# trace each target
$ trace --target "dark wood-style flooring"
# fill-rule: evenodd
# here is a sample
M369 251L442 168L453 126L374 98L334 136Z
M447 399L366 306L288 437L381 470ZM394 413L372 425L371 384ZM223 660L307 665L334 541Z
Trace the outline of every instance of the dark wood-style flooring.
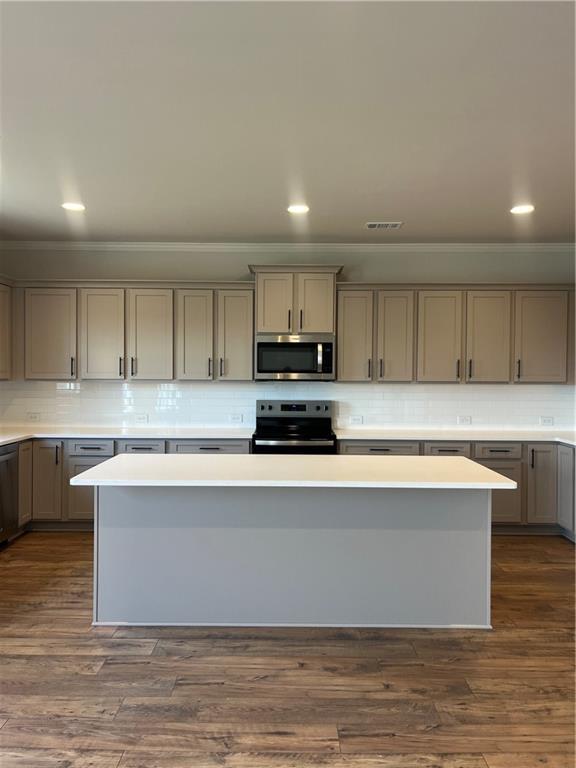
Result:
M574 766L574 548L568 541L551 537L495 537L493 548L493 631L483 631L127 628L91 628L92 540L88 533L30 533L0 554L0 768L295 768L322 766L329 768L537 768L566 768Z

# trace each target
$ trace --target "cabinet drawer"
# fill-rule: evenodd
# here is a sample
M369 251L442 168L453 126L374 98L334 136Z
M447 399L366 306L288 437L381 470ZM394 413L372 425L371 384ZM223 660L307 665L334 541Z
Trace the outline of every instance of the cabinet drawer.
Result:
M169 441L167 453L190 454L214 453L233 454L245 454L250 452L249 448L250 444L248 440L186 440L182 441Z
M68 440L66 444L66 448L68 456L114 456L114 440L84 440Z
M476 443L474 446L474 458L481 459L521 459L522 455L522 443L509 443L497 442L495 443Z
M471 448L470 443L464 442L426 442L424 445L424 455L457 455L464 456L469 458L471 455Z
M165 453L165 440L118 440L116 443L116 453Z
M398 442L376 441L341 441L339 444L339 453L351 455L419 455L420 451L420 444L417 442Z

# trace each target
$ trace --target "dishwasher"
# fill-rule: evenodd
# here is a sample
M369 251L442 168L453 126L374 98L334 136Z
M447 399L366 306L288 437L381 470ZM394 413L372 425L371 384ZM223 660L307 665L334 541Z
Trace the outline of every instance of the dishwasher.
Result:
M0 446L0 545L16 533L18 528L18 450L17 445Z

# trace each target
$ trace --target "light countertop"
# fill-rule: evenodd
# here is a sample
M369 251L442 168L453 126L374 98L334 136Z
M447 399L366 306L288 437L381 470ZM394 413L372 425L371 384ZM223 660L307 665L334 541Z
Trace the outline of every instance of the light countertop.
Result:
M71 485L94 486L134 486L159 487L194 486L361 488L464 489L516 489L515 482L464 457L410 456L378 457L333 455L329 456L307 455L294 456L274 455L222 455L216 460L208 456L167 454L145 455L123 454L110 459L72 478Z
M0 425L0 446L29 439L51 438L124 439L163 439L167 440L186 439L250 439L254 431L254 427L132 427L29 424L25 425ZM424 441L510 441L533 442L561 442L576 447L576 431L567 429L531 429L454 427L450 428L410 427L401 428L395 427L359 427L355 428L335 428L338 440L370 440L403 441L407 440Z

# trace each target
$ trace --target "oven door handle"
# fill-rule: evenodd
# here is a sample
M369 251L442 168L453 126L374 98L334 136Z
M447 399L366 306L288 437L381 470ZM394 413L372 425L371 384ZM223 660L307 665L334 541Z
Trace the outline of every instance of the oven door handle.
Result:
M254 439L254 444L257 446L333 446L336 442L333 440L316 439L306 440L278 440Z

